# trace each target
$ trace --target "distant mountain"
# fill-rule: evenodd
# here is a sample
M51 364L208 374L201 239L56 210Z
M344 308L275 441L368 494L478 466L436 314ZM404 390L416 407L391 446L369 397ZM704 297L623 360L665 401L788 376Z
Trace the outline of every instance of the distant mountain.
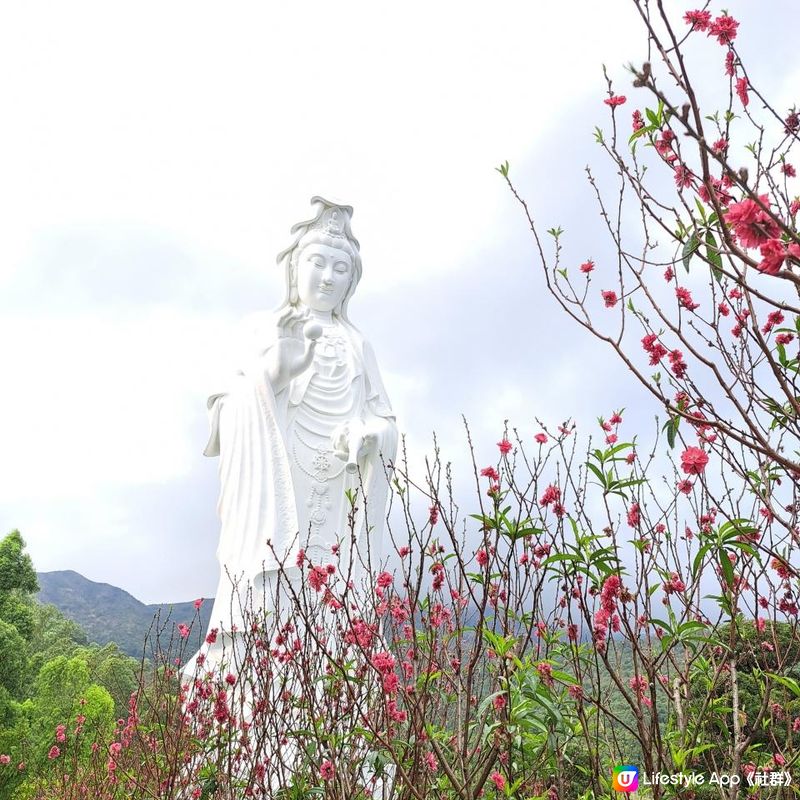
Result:
M38 600L55 606L67 617L75 621L84 629L90 641L100 644L115 642L126 653L136 658L142 657L147 637L157 632L153 621L158 618L159 639L165 647L174 631L174 625L179 623L192 624L190 650L205 632L208 625L213 600L206 599L201 607L198 620L193 601L170 604L144 604L125 591L106 583L94 582L71 570L37 573L40 589Z

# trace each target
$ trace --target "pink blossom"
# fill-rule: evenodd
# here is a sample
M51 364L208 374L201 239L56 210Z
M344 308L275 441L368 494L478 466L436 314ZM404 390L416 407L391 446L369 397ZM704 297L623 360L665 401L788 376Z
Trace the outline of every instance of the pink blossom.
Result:
M546 506L552 503L559 501L561 496L560 488L554 484L549 484L540 497L539 501L541 505Z
M577 641L578 635L578 629L576 624L572 623L567 626L567 633L569 640L574 642Z
M708 204L712 203L712 197L715 196L720 205L727 205L732 201L732 196L724 190L722 182L710 175L707 182L700 185L697 190L702 201Z
M681 456L681 464L682 468L685 473L698 475L702 473L708 463L709 459L708 455L700 448L690 446L685 449Z
M10 763L11 759L10 755L4 754L0 754L0 765L7 765Z
M727 50L725 58L725 74L732 77L735 73L735 55L733 50Z
M686 308L690 311L693 311L699 307L698 303L694 302L690 291L685 287L677 286L675 292L680 305Z
M683 359L682 351L676 349L670 352L668 356L673 374L679 379L685 376L688 367Z
M410 547L405 545L398 548L398 555L402 558L406 557L410 552Z
M792 574L787 564L779 558L775 557L771 561L771 566L782 579L789 579Z
M618 302L618 298L616 292L612 290L605 290L601 292L602 297L607 308L611 308L615 306Z
M498 791L504 791L506 786L506 779L496 770L491 773L490 779L493 783Z
M603 102L607 105L613 108L621 105L626 102L626 96L613 95L608 98L606 98Z
M499 693L492 701L493 706L496 711L502 711L506 707L507 703L505 696Z
M203 598L198 598L193 603L195 610L199 610L203 604L204 600Z
M789 344L794 338L793 334L789 332L783 332L776 335L775 339L776 343L785 346Z
M311 568L307 578L308 583L315 591L319 592L327 582L329 577L327 569L321 566L316 565Z
M762 333L765 335L772 331L774 327L783 323L785 319L783 313L779 310L774 310L768 314L767 320L762 329Z
M747 78L743 77L737 79L735 87L736 93L742 104L745 108L749 104L748 85Z
M593 271L595 267L593 260L590 259L580 265L580 270L582 273L587 274Z
M59 757L61 753L60 748L54 744L50 749L48 753L48 759L53 760Z
M493 467L486 467L480 471L480 476L489 478L492 481L499 482L500 477L495 468Z
M676 487L678 491L687 495L691 493L693 486L692 482L688 479L684 479L679 481Z
M686 587L685 583L681 579L677 572L672 572L670 578L670 579L663 584L663 590L668 594L685 591Z
M483 548L479 548L476 553L476 558L477 562L481 567L485 567L489 562L489 557L487 551Z
M500 441L497 445L502 455L506 455L512 450L513 446L511 442L505 437Z
M205 639L206 643L210 644L214 644L217 640L218 630L217 628L211 628L208 633Z
M387 588L392 585L393 581L393 577L389 572L384 571L377 576L376 581L377 586L383 589Z
M429 509L429 522L431 526L435 526L437 524L439 516L439 510L437 505L433 504Z
M616 603L616 598L621 594L621 581L618 576L612 574L606 578L601 589L601 606L606 613L610 613L614 610Z
M630 527L635 528L639 527L641 516L640 511L640 507L638 503L633 503L628 510L627 515L627 522Z
M667 348L662 345L658 340L656 334L652 333L645 335L642 339L642 345L645 351L649 353L650 357L649 365L653 366L657 365L668 352Z
M732 204L724 216L725 221L732 226L735 235L745 248L755 248L771 239L776 239L780 237L780 228L754 200L747 198L740 202ZM760 200L765 207L769 209L769 199L767 195L760 195Z
M320 776L323 780L328 781L333 779L335 774L334 764L329 760L324 760L320 766Z
M736 37L739 24L735 19L727 15L720 15L709 25L708 32L708 36L716 36L719 43L723 45L730 44Z
M684 15L684 20L687 24L691 25L693 30L701 31L707 31L711 20L711 13L706 10L696 10L692 11L687 11Z
M695 176L689 168L682 164L677 164L674 168L674 179L678 189L689 188L693 186L695 180Z
M547 441L547 436L542 432L538 433L534 436L535 441L539 444L545 444Z
M300 548L297 554L296 561L296 567L302 567L305 561L305 550L302 548Z
M761 245L760 250L762 257L761 262L757 265L757 269L766 274L774 276L778 274L787 256L787 251L780 239L774 238Z
M425 757L425 761L426 765L431 772L435 772L438 768L438 763L433 753L429 751Z
M635 132L645 127L645 124L641 113L638 109L633 112L632 117L632 130Z
M554 686L554 680L552 676L552 665L546 662L541 662L535 666L542 682L549 687Z
M183 623L176 625L181 638L187 638L190 633L190 627Z
M582 700L584 697L584 692L582 686L578 684L573 684L568 687L568 693L573 700Z
M796 177L796 171L793 165L787 162L784 162L781 167L781 171L788 177Z
M718 155L722 155L727 152L729 146L729 142L726 138L722 137L714 142L712 146L712 151Z

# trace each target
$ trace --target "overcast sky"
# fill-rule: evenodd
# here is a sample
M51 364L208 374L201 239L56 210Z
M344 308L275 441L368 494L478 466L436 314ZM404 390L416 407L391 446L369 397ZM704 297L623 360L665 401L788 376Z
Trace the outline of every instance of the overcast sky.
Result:
M646 58L644 35L630 2L484 2L324 3L90 2L5 4L0 27L0 99L5 117L0 133L0 443L0 532L20 528L38 570L70 569L126 589L147 603L210 596L217 582L216 460L202 457L206 436L205 400L227 364L227 343L240 317L275 306L283 294L274 256L290 242L289 226L308 217L312 194L335 195L354 206L353 230L363 246L364 277L350 308L351 319L373 343L390 397L413 452L423 452L436 429L445 458L463 463L462 412L474 426L480 461L493 461L505 417L531 437L536 415L553 426L570 415L588 429L598 415L622 406L636 409L646 399L609 354L570 325L546 295L521 214L493 167L508 158L516 181L545 227L561 223L569 236L567 253L576 263L608 252L582 168L601 159L591 135L595 124L605 124L603 62L632 102L635 98L623 65ZM752 73L784 99L800 84L800 51L784 30L798 30L797 0L772 0L768 20L755 0L730 0L724 5L743 22L738 42ZM671 1L677 16L690 6Z

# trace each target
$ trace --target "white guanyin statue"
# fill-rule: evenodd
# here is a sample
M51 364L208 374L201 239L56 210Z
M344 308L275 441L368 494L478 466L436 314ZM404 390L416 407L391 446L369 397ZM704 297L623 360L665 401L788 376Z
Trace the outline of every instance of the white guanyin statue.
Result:
M364 577L368 544L371 562L377 566L388 491L386 466L395 459L398 431L371 346L349 320L347 310L362 273L359 244L350 231L352 208L315 197L311 200L316 212L312 219L293 226L294 243L277 257L285 269L286 297L276 312L254 319L246 334L238 371L224 390L208 398L211 434L204 454L219 457L221 532L218 551L221 574L210 622L224 636L241 625L241 606L251 604L258 610L264 597L268 605L279 568L291 577L299 573L296 563L300 547L315 565L337 561L339 570L357 580ZM354 526L347 492L359 492ZM214 661L213 653L206 651L206 661Z

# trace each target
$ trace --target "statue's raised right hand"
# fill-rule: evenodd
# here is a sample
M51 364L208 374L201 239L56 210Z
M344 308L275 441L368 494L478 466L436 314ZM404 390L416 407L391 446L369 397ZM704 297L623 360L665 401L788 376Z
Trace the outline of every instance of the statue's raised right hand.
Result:
M290 305L277 320L277 342L266 353L266 375L276 394L286 387L290 381L306 370L313 360L316 343L322 334L322 325L310 319L309 310L302 311Z

